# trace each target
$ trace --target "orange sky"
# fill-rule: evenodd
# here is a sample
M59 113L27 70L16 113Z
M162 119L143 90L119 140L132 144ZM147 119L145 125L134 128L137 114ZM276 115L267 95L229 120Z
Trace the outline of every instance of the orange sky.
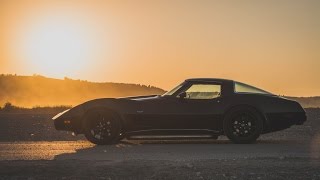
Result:
M157 86L167 90L187 78L196 77L216 77L233 79L251 84L274 93L295 96L320 96L320 1L281 0L257 1L224 1L186 0L122 1L38 0L0 0L0 73L13 73L25 75L39 74L50 77L61 78L66 76L76 79L83 79L93 81L104 81L137 83Z

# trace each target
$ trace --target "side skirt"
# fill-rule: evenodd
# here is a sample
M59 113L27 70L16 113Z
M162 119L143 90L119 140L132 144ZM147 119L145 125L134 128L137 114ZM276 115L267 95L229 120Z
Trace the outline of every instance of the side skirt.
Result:
M216 139L220 134L221 136L222 132L213 130L203 129L152 129L148 130L144 130L128 132L124 135L130 140L136 139L134 140L143 139L153 140L168 139Z

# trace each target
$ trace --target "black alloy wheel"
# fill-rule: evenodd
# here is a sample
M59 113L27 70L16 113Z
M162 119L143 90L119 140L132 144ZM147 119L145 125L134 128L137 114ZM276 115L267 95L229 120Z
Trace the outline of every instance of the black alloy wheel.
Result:
M252 135L256 130L256 118L251 115L251 114L244 112L241 114L240 114L232 119L231 123L233 124L232 129L234 135L240 137L248 137Z
M120 134L120 125L119 118L113 113L109 112L105 110L97 109L93 110L90 110L86 115L84 121L84 125L85 137L91 142L98 145L114 144L118 142Z
M263 128L263 121L259 113L255 110L251 108L244 107L244 108L239 107L232 110L226 115L223 124L224 133L232 142L242 144L252 143L255 142L262 132Z

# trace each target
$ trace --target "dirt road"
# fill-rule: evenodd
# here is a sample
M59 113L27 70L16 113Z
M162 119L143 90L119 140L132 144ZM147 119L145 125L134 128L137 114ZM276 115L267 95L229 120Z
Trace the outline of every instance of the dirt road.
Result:
M26 142L0 142L0 179L18 179L22 178L37 179L49 178L58 179L165 179L289 179L320 179L320 142L309 143L280 141L260 141L256 144L244 145L231 144L227 141L222 140L218 141L212 140L189 140L184 141L123 141L119 144L110 146L95 146L85 141Z
M96 146L86 141L66 141L44 142L18 142L0 143L0 160L86 160L109 161L144 160L168 160L177 161L223 159L237 159L260 158L310 158L314 158L318 159L320 156L320 144L317 143L313 145L296 142L274 141L260 141L256 144L240 145L242 144L232 144L228 141L202 140L190 140L178 141L168 140L166 141L123 141L117 145L103 146Z

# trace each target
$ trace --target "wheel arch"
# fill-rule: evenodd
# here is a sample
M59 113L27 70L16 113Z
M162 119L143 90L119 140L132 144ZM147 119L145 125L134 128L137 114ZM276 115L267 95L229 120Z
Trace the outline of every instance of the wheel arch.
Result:
M223 121L225 118L225 116L233 110L239 108L247 108L253 110L259 114L263 121L263 132L267 132L270 126L270 123L269 123L267 118L261 109L253 105L247 104L236 104L238 105L234 105L227 108L223 115Z
M83 114L83 115L80 120L81 126L81 132L84 132L84 126L86 118L86 116L90 111L97 110L105 111L114 115L119 119L122 129L123 129L124 125L124 121L120 113L116 110L115 109L104 106L93 106L95 107L90 107L85 110Z

